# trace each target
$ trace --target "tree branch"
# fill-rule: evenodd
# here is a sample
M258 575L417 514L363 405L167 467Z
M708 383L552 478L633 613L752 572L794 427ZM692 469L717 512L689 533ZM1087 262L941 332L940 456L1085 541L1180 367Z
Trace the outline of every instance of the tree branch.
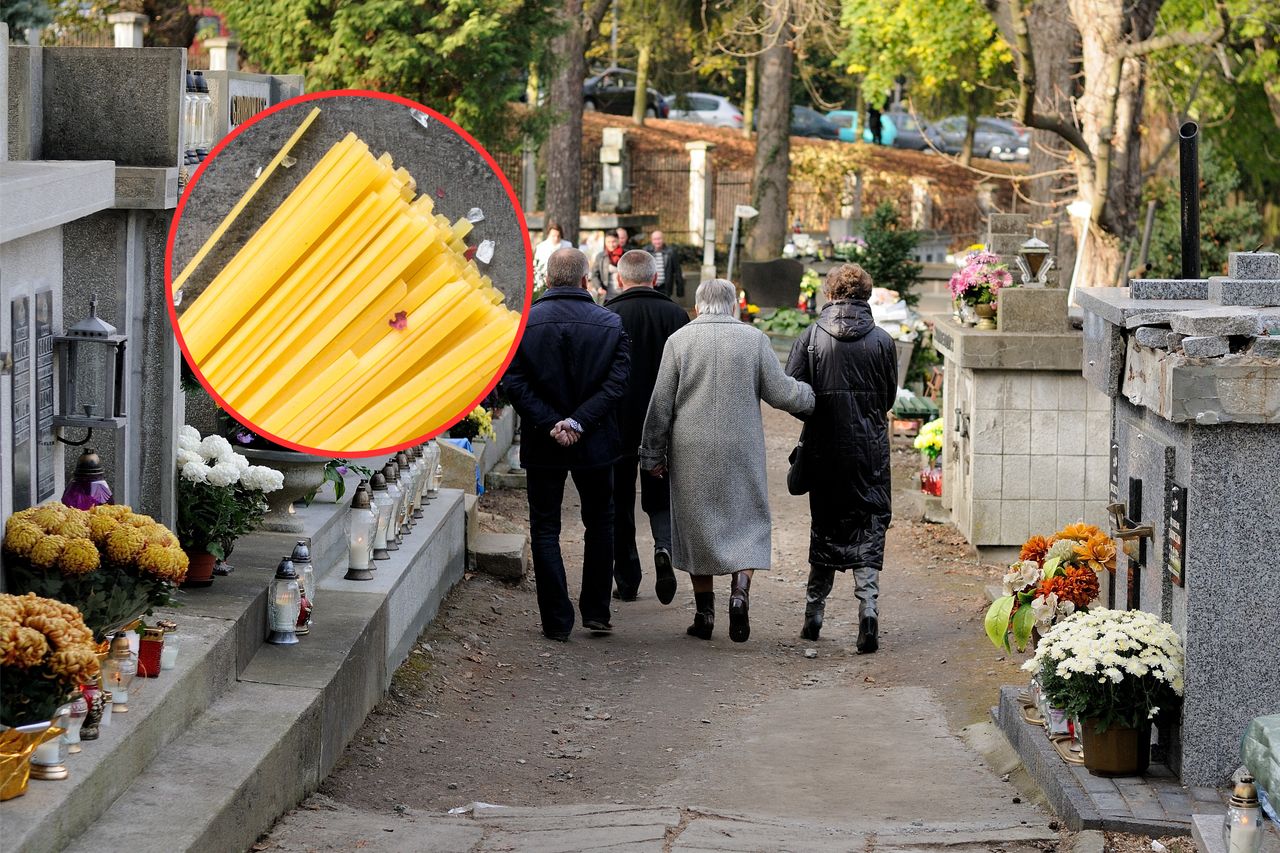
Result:
M610 7L612 0L593 0L592 5L584 11L582 24L584 41L584 49L589 48L597 36L604 16Z
M1219 26L1213 30L1202 32L1186 32L1172 33L1129 44L1120 45L1117 50L1117 55L1123 58L1128 58L1142 56L1172 47L1184 47L1217 43L1226 35L1225 27Z

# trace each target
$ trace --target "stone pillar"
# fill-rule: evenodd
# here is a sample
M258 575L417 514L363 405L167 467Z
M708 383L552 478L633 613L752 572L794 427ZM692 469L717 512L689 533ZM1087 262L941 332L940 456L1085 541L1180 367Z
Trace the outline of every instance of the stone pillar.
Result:
M706 221L714 216L714 175L709 153L715 147L714 143L703 141L695 141L684 144L689 154L689 220L690 244L697 246L703 246L707 240ZM714 234L709 238L714 245Z
M910 182L912 189L911 218L912 223L911 227L916 230L930 230L932 226L932 212L933 202L930 192L930 180L926 177L913 177Z
M617 127L608 127L603 130L602 143L599 156L602 180L597 202L598 210L611 213L626 213L631 211L630 164L626 141L626 129Z
M115 48L143 48L144 27L148 19L146 15L134 12L119 12L108 15L108 22L113 25Z
M215 37L204 40L203 44L208 54L208 63L210 71L238 71L238 53L239 43L236 39L228 37Z
M716 278L715 254L716 234L716 219L707 217L704 221L703 244L703 257L700 275L700 281Z
M538 173L537 164L538 152L537 147L527 142L522 151L522 200L525 213L530 214L538 210Z
M8 92L9 46L9 34L8 25L0 22L0 96L6 105L9 104ZM9 110L7 105L5 110L0 111L0 162L8 161L8 124Z

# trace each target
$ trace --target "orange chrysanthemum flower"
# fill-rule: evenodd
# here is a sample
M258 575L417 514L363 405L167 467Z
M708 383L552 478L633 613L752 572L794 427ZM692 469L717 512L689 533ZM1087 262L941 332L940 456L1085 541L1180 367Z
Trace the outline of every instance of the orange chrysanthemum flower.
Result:
M1055 539L1070 539L1083 542L1094 536L1103 533L1100 529L1093 525L1078 522L1068 525L1056 535Z
M1108 571L1114 572L1116 567L1116 549L1114 541L1106 534L1099 531L1076 547L1076 553L1081 557L1081 562L1095 572Z
M1079 609L1085 608L1100 595L1100 586L1097 575L1093 570L1082 567L1068 567L1064 575L1059 577L1058 594L1060 600L1069 600Z
M1026 541L1022 547L1020 553L1020 560L1025 561L1029 560L1039 563L1043 561L1049 549L1051 543L1043 536L1035 535Z

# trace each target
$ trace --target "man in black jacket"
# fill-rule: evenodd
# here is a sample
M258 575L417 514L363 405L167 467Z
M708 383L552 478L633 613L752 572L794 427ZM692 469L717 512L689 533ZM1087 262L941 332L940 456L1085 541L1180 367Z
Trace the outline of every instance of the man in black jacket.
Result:
M533 563L543 633L552 640L567 641L575 621L559 541L565 477L571 476L580 496L585 529L582 586L578 604L583 626L595 633L610 633L613 531L612 467L621 454L615 410L626 390L630 366L630 346L619 317L595 304L587 289L588 265L584 254L568 247L554 252L547 261L547 292L531 306L523 337L502 383L521 420L521 466L526 470Z
M621 293L608 301L604 306L619 315L631 343L631 372L627 391L617 410L623 455L614 466L614 578L617 597L628 602L636 599L643 572L636 544L635 499L638 453L643 425L667 339L690 320L685 311L656 289L657 266L655 257L646 251L628 251L618 262L618 276ZM640 471L641 507L648 516L655 544L655 591L662 604L671 603L677 587L671 561L671 519L668 481Z
M644 250L654 256L657 266L656 290L670 296L683 297L686 289L678 253L674 248L665 244L665 237L662 231L656 230L650 234L651 242Z

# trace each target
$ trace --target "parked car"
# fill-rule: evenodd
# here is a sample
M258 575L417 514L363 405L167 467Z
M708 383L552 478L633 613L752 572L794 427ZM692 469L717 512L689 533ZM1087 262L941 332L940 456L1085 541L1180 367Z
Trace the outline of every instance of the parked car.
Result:
M858 139L870 143L874 142L870 127L864 129L858 135L859 113L849 110L836 110L827 113L826 117L838 126L840 140L848 142L853 142ZM893 145L897 135L897 131L894 119L887 113L881 113L880 145Z
M668 96L665 104L668 108L668 118L724 128L740 129L743 125L743 114L736 106L723 96L706 93L691 92L684 94Z
M812 108L796 105L792 109L791 135L835 140L839 139L839 128L825 116Z
M637 74L626 68L611 67L583 81L584 110L621 115L631 115L634 104ZM667 118L666 100L654 88L647 88L646 117Z
M975 129L973 152L977 156L1006 161L1025 159L1029 156L1029 148L1018 135L1014 128L991 123L994 119L985 120L980 118ZM952 116L939 121L934 127L941 139L940 147L945 153L958 154L962 150L966 136L967 120L965 116Z
M941 143L937 134L928 124L918 120L916 116L904 111L896 111L885 114L891 118L896 130L895 137L891 144L895 147L905 149L931 151L932 146L941 148Z
M1024 160L1029 158L1030 133L1029 129L1008 119L989 117L979 117L979 128L987 128L996 132L1011 135L1017 137L1019 144L1015 150L1015 159Z

